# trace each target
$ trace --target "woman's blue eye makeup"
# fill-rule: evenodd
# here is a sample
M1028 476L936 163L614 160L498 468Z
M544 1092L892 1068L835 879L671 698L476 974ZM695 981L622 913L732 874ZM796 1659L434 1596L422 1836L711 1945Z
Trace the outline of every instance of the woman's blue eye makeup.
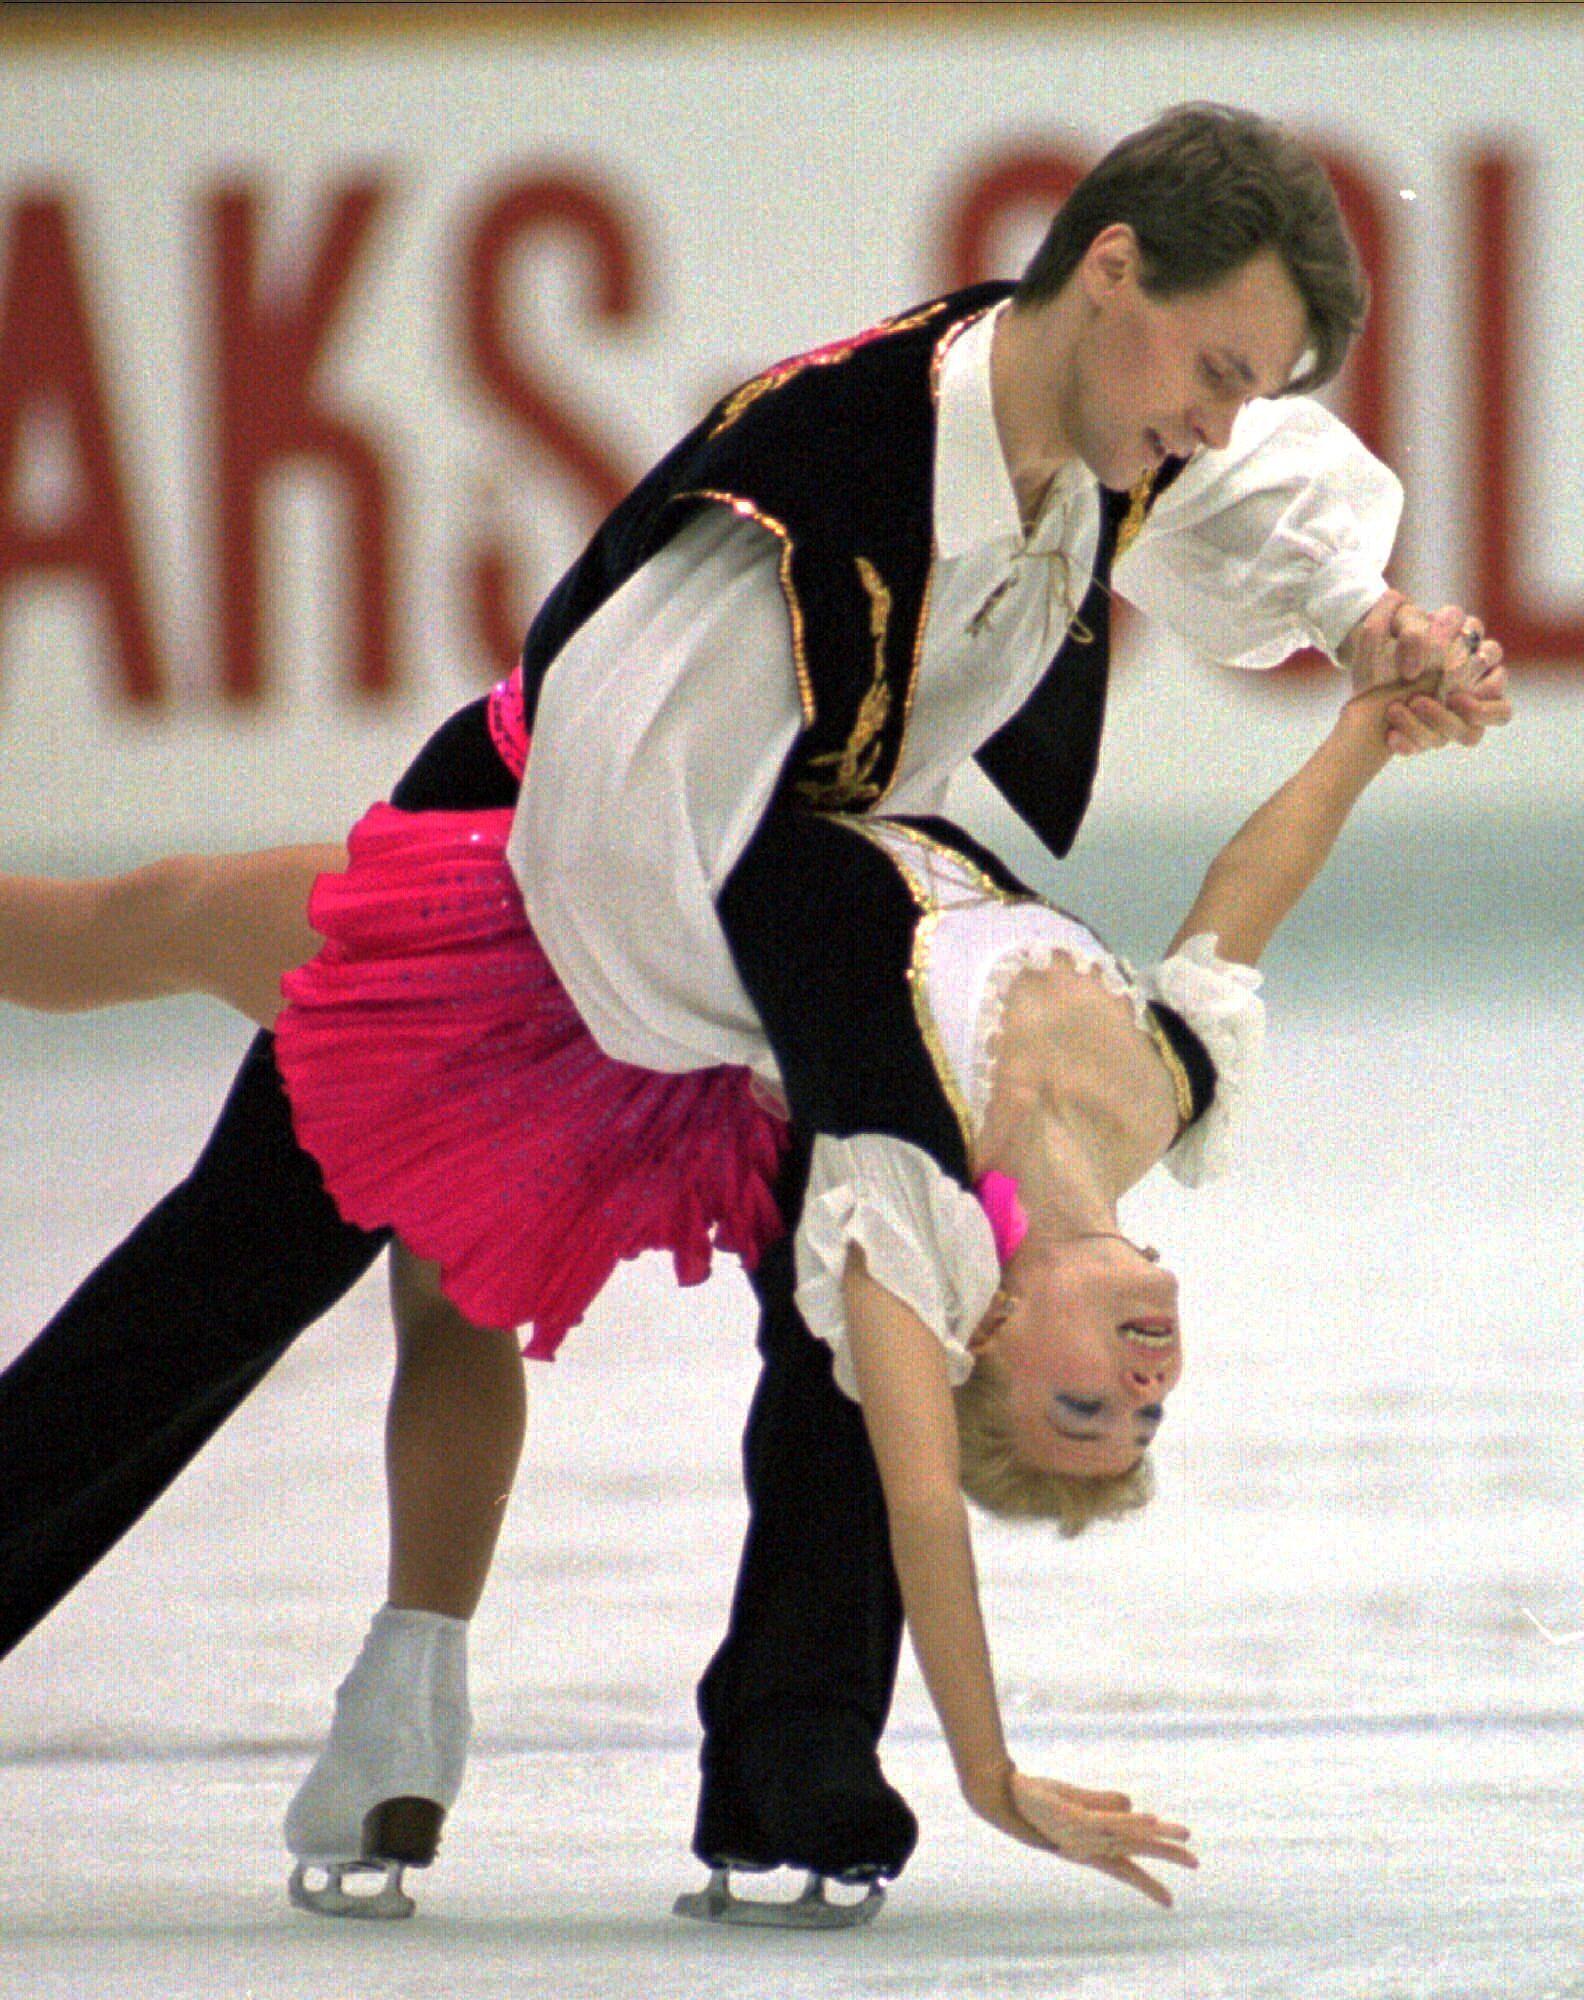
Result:
M1106 1405L1102 1399L1077 1398L1057 1392L1051 1398L1051 1423L1059 1434L1077 1441L1098 1439L1105 1433L1092 1431L1074 1431L1064 1428L1063 1418L1090 1424L1104 1417ZM1144 1447L1151 1441L1164 1415L1162 1404L1152 1404L1138 1409L1134 1415L1139 1428L1138 1443Z
M1086 1421L1094 1420L1103 1414L1104 1405L1101 1400L1081 1399L1059 1394L1053 1398L1055 1406L1064 1413Z

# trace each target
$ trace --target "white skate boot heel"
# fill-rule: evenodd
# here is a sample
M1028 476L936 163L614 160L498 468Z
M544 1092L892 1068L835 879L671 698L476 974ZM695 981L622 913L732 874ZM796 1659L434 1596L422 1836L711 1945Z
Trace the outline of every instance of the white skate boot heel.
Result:
M364 1817L361 1858L349 1862L298 1860L288 1881L288 1896L293 1905L316 1914L378 1920L405 1919L415 1914L416 1904L404 1889L405 1868L430 1866L438 1850L446 1809L429 1798L407 1797L384 1800Z
M284 1838L296 1861L287 1886L291 1904L319 1915L386 1920L410 1917L416 1907L403 1886L405 1868L429 1866L437 1853L444 1820L461 1787L471 1726L466 1689L466 1623L442 1615L384 1608L376 1617L356 1663L338 1691L329 1741L287 1810Z

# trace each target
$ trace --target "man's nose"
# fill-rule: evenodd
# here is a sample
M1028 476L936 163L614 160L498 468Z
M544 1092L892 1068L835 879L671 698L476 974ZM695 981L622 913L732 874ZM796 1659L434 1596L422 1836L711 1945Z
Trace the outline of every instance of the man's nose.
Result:
M1189 414L1187 421L1188 432L1194 443L1215 450L1224 449L1229 442L1234 424L1242 406L1241 401L1232 404L1223 403L1196 409Z

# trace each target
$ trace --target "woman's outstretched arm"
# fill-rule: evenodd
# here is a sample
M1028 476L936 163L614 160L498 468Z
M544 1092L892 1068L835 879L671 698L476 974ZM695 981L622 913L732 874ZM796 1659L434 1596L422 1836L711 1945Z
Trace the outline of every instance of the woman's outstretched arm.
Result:
M1356 696L1343 707L1327 738L1296 774L1255 812L1212 863L1197 897L1169 947L1174 952L1189 938L1206 932L1216 934L1223 958L1254 966L1273 935L1321 870L1354 805L1374 778L1392 760L1394 740L1401 733L1404 702L1418 692L1433 693L1431 675L1420 688L1382 687ZM1505 670L1499 663L1486 672L1473 691L1486 715L1505 709Z
M208 993L261 1026L272 1027L281 1005L279 986L283 973L313 956L320 942L307 920L308 894L317 875L346 867L344 847L323 845L271 849L252 854L171 857L119 876L74 880L0 875L0 1000L44 1011L77 1011L186 993Z
M853 1247L844 1277L844 1307L860 1398L885 1497L893 1558L914 1651L948 1743L965 1800L979 1816L1020 1842L1089 1866L1169 1907L1172 1897L1137 1857L1196 1867L1185 1828L1134 1811L1124 1794L1088 1791L1016 1771L1005 1743L977 1587L970 1527L958 1477L958 1434L943 1353L937 1338L909 1307L870 1275L861 1251Z

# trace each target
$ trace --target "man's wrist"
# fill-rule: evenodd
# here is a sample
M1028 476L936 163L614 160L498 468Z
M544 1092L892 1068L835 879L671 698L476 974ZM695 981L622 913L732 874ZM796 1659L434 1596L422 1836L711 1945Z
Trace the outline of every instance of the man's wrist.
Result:
M1357 580L1349 591L1338 591L1319 617L1311 613L1317 629L1325 635L1325 647L1337 664L1352 673L1359 667L1361 649L1369 655L1389 654L1392 623L1400 606L1409 600L1376 575L1360 588Z
M1393 627L1401 607L1409 601L1402 592L1387 588L1380 593L1362 616L1354 623L1334 650L1335 659L1350 675L1355 692L1362 692L1398 679Z

